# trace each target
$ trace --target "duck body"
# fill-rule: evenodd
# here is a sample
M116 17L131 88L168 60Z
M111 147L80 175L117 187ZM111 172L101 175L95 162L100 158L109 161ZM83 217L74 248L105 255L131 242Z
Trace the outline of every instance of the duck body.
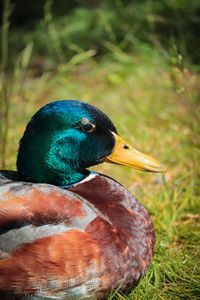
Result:
M155 237L154 229L149 214L136 198L132 195L121 185L110 177L94 172L84 172L81 168L82 179L77 182L69 182L69 176L66 176L68 185L62 186L53 185L48 182L40 183L20 180L25 176L22 172L6 171L0 171L0 291L1 299L17 299L21 297L31 299L101 299L107 297L111 290L119 287L123 290L129 290L138 283L150 264L154 253ZM107 148L105 155L115 153ZM111 145L113 141L113 136L110 143L106 141L107 145ZM102 149L99 157L102 157ZM114 154L111 159L115 159Z
M0 290L15 292L19 294L32 294L38 297L58 297L58 299L83 299L87 298L96 299L104 297L109 294L110 290L122 284L122 288L128 289L134 286L144 274L150 263L153 256L155 238L153 226L149 215L142 205L122 186L110 178L97 173L91 174L88 179L75 185L67 190L50 185L25 183L8 180L8 176L1 174L0 183L1 202L0 200L0 213L1 232L0 239Z

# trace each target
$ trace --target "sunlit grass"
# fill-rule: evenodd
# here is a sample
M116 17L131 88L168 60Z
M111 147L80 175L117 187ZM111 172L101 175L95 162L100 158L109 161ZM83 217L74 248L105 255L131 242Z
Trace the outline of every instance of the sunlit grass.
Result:
M39 77L33 77L30 73L25 80L23 90L12 97L10 111L10 130L8 136L8 153L6 163L8 169L15 169L15 164L18 142L30 117L43 105L51 101L61 99L77 99L94 104L108 114L115 124L120 134L130 143L140 150L151 154L168 166L168 172L165 176L146 173L142 173L129 168L105 164L92 168L114 178L121 183L140 200L150 213L156 230L157 242L155 255L151 266L147 273L136 288L127 296L121 295L118 291L108 299L172 299L197 299L200 294L200 205L199 201L200 189L199 181L200 177L199 162L200 155L199 142L199 128L198 117L200 89L199 84L199 75L192 73L188 69L180 70L175 66L170 66L154 51L136 57L132 56L123 57L123 63L117 55L117 60L106 58L100 62L90 59L80 66L69 64L59 66L56 74L45 73Z

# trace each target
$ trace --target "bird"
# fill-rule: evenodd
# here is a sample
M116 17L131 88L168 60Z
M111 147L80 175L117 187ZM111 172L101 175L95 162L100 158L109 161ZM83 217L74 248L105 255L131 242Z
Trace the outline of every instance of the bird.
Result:
M165 164L159 162L152 157L139 151L122 139L109 117L99 109L91 104L76 100L59 100L47 104L38 110L29 122L20 141L17 157L17 171L0 170L0 299L106 299L111 292L120 287L121 291L127 292L135 286L144 275L151 263L154 254L155 240L155 231L149 214L139 201L122 185L107 175L92 171L87 168L105 162L128 166L144 171L158 173L164 173L167 169Z

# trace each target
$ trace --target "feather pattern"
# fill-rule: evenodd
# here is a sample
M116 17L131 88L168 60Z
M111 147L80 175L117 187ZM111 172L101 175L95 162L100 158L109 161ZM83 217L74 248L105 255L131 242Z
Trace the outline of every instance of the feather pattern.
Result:
M0 239L0 290L5 291L11 291L17 294L35 295L39 298L46 297L50 299L88 299L101 298L106 296L112 288L116 288L121 284L123 289L128 289L137 283L146 270L150 263L153 255L155 239L153 226L148 213L140 203L122 186L111 178L98 174L67 189L63 189L47 184L34 184L22 182L12 181L2 171L0 179L0 226L1 230ZM12 176L16 176L13 171Z

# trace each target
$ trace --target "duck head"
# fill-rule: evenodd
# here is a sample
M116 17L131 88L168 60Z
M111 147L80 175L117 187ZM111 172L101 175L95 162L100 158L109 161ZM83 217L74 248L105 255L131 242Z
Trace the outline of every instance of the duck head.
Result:
M88 167L107 161L113 163L127 165L142 170L153 172L166 172L166 167L153 158L138 151L128 144L119 136L114 125L107 115L92 105L82 102L74 100L65 100L63 101L56 101L48 104L43 107L36 113L28 124L20 143L17 160L17 169L22 179L26 181L48 183L60 186L65 186L77 183L89 175Z

